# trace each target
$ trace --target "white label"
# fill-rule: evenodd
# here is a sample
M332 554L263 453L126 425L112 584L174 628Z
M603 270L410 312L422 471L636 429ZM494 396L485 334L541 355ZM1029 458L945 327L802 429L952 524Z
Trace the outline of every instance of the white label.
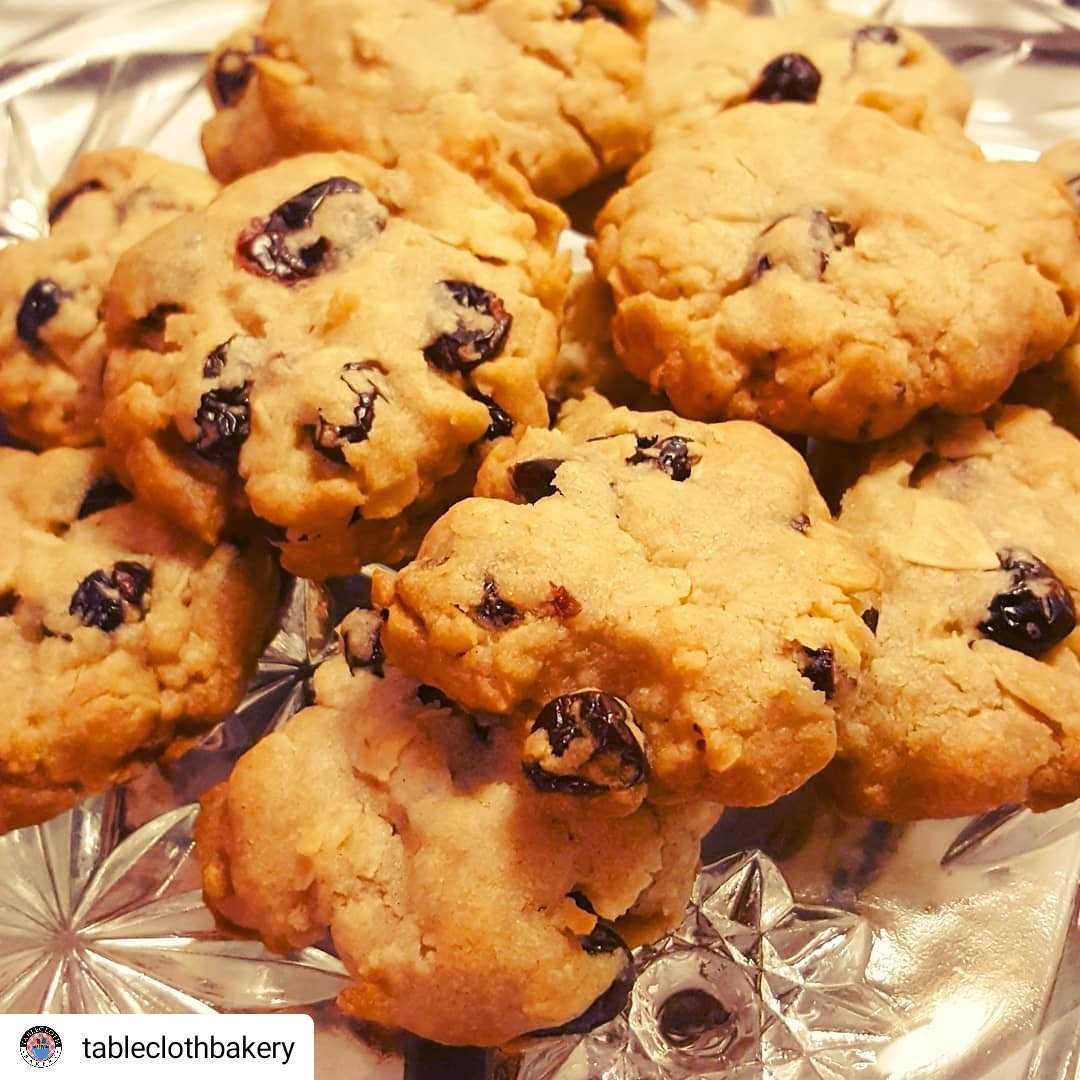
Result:
M143 1080L165 1078L211 1080L314 1080L314 1023L307 1015L71 1015L49 1014L45 1015L0 1015L0 1076L7 1080L100 1080Z

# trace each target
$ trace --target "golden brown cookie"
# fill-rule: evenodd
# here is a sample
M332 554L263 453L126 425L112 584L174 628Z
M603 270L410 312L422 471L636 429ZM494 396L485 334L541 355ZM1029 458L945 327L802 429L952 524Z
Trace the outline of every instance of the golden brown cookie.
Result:
M642 41L654 0L399 0L392 4L360 0L273 0L261 26L228 40L212 59L207 81L219 111L204 127L203 145L212 173L226 181L280 159L306 151L348 149L392 166L406 150L433 149L470 171L491 160L511 162L523 171L537 192L551 198L564 196L633 161L644 149L648 128L641 98L644 52Z
M680 138L663 141L631 171L631 184L613 197L599 219L594 261L615 292L614 344L631 372L667 394L677 412L699 419L752 418L784 432L856 440L884 437L930 406L961 414L978 412L1000 397L1018 373L1048 360L1068 341L1077 323L1080 292L1080 243L1076 217L1054 178L1038 165L994 162L896 124L878 111L863 108L751 103L707 119Z
M877 653L854 694L838 707L839 751L827 775L842 802L859 813L895 820L975 814L1012 802L1046 808L1080 797L1080 634L1074 631L1076 601L1080 594L1080 442L1038 410L1008 406L976 418L944 418L918 424L877 451L866 475L847 493L839 523L872 552L883 570L882 597L876 623Z
M119 256L128 248L180 214L206 205L218 190L217 182L199 171L138 150L120 149L87 153L50 193L48 237L16 244L0 251L0 413L13 435L35 446L84 446L100 442L101 378L106 355L105 333L100 312L103 293Z
M416 559L395 577L375 576L375 601L390 610L381 641L390 660L468 707L504 715L530 732L522 748L523 763L540 789L602 806L634 806L644 795L669 800L711 799L737 805L764 804L795 788L826 765L834 753L836 701L850 694L874 639L860 616L873 603L877 572L854 543L835 526L798 453L758 424L705 425L681 420L671 413L614 410L596 395L566 406L557 431L530 430L497 446L481 471L474 498L455 505L429 532Z
M105 379L105 438L117 470L148 501L210 541L253 514L272 529L286 568L309 578L354 573L369 560L396 561L412 553L425 526L468 487L489 442L520 424L548 424L544 388L554 365L566 266L552 251L564 219L555 207L536 198L510 169L490 174L485 188L431 153L408 154L393 171L353 155L305 155L230 184L206 210L177 220L122 257L108 295L108 328L113 348Z
M528 1032L556 1027L584 1014L597 1023L618 1011L629 990L626 948L654 938L680 920L698 863L700 840L720 811L707 803L664 810L647 804L628 816L612 819L554 805L523 776L511 731L480 725L430 686L420 685L388 667L360 668L339 657L324 664L315 675L316 702L244 755L228 781L205 798L196 833L207 901L221 914L282 950L315 943L328 933L355 982L338 1000L343 1010L366 1020L410 1030L443 1043L500 1044ZM363 611L345 635L367 634L363 620L379 616Z
M266 549L221 543L214 548L181 533L123 489L106 470L103 451L57 448L39 455L11 449L0 449L0 519L7 542L0 558L0 644L6 663L8 704L0 722L0 832L46 820L112 784L126 782L147 762L179 756L237 705L265 639L276 598L276 573Z

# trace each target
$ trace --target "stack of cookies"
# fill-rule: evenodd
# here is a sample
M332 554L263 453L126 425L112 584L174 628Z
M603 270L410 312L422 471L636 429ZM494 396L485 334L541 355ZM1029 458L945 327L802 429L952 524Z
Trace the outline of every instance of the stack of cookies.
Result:
M273 619L275 568L313 580L371 572L373 604L344 618L338 654L315 673L315 702L253 748L204 800L197 835L207 901L225 922L282 950L330 939L355 980L339 1004L352 1015L449 1043L504 1045L525 1036L588 1030L622 1008L630 985L629 951L679 922L696 869L700 842L725 806L764 806L817 776L850 811L895 820L972 814L1014 801L1045 809L1080 797L1080 559L1073 538L1080 529L1080 226L1076 147L1061 147L1040 164L988 163L961 131L971 95L958 73L917 33L827 13L757 20L714 1L691 23L653 17L650 0L273 0L262 24L233 35L211 58L207 83L217 111L202 132L211 178L130 149L86 156L54 192L49 237L0 252L0 413L25 448L6 450L0 509L17 532L0 584L0 630L19 663L17 706L0 728L0 827L38 822L154 760L181 752L234 707ZM604 190L587 271L571 277L561 199L578 212Z

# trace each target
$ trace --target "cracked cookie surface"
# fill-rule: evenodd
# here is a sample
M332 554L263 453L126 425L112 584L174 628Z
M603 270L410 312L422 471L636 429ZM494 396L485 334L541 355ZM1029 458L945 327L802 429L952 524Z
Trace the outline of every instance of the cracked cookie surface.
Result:
M829 105L862 104L889 113L905 125L956 137L972 102L972 91L961 74L922 36L907 28L862 20L837 13L806 14L764 18L744 18L728 5L713 0L696 20L657 19L647 35L646 98L651 120L661 138L673 127L692 126L701 118L750 100L794 100Z
M700 122L691 133L661 143L631 171L631 185L615 195L600 216L593 261L615 290L614 342L629 370L666 393L677 411L697 419L751 418L786 432L856 440L886 436L932 405L962 415L985 409L1003 393L1019 372L1050 359L1076 328L1080 278L1080 246L1075 215L1052 176L1036 164L986 162L971 152L902 127L874 109L751 103Z
M542 388L554 363L566 265L552 250L564 219L555 207L535 198L510 169L488 175L488 190L433 155L421 151L389 171L352 154L304 155L231 184L204 212L186 215L122 257L108 295L108 327L112 351L106 373L104 434L117 469L147 500L210 541L252 513L273 529L286 569L310 578L354 573L368 560L396 561L413 552L425 525L471 485L478 459L492 440L520 423L547 425L547 407Z
M218 190L217 182L202 172L138 150L122 149L85 153L49 195L49 234L41 239L19 242L0 251L0 411L11 433L37 447L90 445L100 442L101 378L106 355L105 329L99 311L104 292L120 253L180 214L206 205Z
M178 756L235 707L253 670L275 603L276 575L265 549L241 550L227 543L211 548L183 534L131 497L106 470L102 450L56 448L39 455L11 449L0 450L0 513L7 542L0 558L0 643L6 660L8 701L0 726L0 831L23 827L56 815L90 795L131 778L143 763Z
M532 789L519 767L516 741L508 729L482 727L429 686L422 686L389 667L363 670L341 656L322 665L315 675L316 702L244 755L229 780L205 797L196 832L207 900L221 914L282 950L316 942L328 932L355 982L339 999L345 1012L446 1043L500 1044L528 1032L560 1025L584 1013L613 986L616 997L627 958L623 947L653 939L680 920L697 866L701 839L720 812L709 804L666 810L645 804L629 817L607 818L558 807Z
M866 473L845 496L840 523L870 550L884 571L875 657L853 696L839 708L839 755L827 775L843 803L862 814L898 820L976 814L1016 801L1045 809L1080 796L1080 634L1074 631L1076 602L1080 594L1080 442L1038 410L1013 406L996 409L984 417L925 421L880 448Z
M566 406L557 431L530 431L497 447L481 471L474 498L455 505L429 532L416 560L396 576L376 575L374 597L390 614L381 638L389 659L469 707L509 715L531 727L522 758L545 790L632 806L646 793L661 799L709 798L729 804L764 804L795 788L826 765L835 751L835 700L849 694L873 639L860 614L872 603L877 570L835 525L799 454L765 429L747 422L704 426L668 414L614 410L596 395Z
M393 4L355 0L274 0L260 28L226 42L211 61L208 83L220 111L204 127L203 146L212 172L225 181L284 157L311 150L352 149L390 166L406 150L420 148L437 151L469 170L483 160L507 160L521 169L539 194L560 198L633 161L644 149L648 129L641 97L644 54L642 39L654 6L652 0L401 0Z

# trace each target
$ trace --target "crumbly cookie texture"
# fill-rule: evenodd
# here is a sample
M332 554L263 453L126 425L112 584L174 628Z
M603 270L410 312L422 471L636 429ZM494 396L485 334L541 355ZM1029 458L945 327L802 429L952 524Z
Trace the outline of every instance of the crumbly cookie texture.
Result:
M196 832L207 902L226 919L256 932L274 948L287 949L318 942L328 932L356 983L338 1001L345 1012L450 1044L495 1045L539 1029L556 1027L584 1013L609 990L625 999L626 947L657 937L680 920L698 863L700 840L720 812L708 803L666 810L646 804L630 816L605 819L576 806L567 810L533 789L521 772L515 739L509 729L483 727L429 686L421 686L388 667L364 670L338 657L324 664L315 675L316 702L244 755L227 782L205 797ZM367 633L364 611L347 635Z
M178 756L235 707L252 672L276 601L276 572L264 549L241 550L227 543L211 548L179 532L124 491L107 471L102 450L55 448L39 455L13 449L0 449L0 519L7 542L0 557L0 644L6 663L7 706L0 721L0 832L44 821L110 785L128 780L144 763Z
M1012 387L1008 396L1010 400L1046 409L1060 425L1080 438L1080 330L1073 335L1069 344L1048 364L1039 366L1021 376ZM1080 140L1070 140L1057 145L1042 155L1039 162L1049 168L1063 181L1074 207L1080 213Z
M565 260L552 252L564 218L555 207L532 196L520 175L504 169L488 175L485 187L433 155L409 154L392 171L350 154L301 156L231 184L205 211L185 216L128 252L119 263L106 300L111 354L105 377L105 438L117 471L148 501L210 542L251 512L273 528L286 568L307 578L352 573L371 560L394 562L412 553L424 528L452 501L468 492L479 457L491 440L521 424L548 424L543 386L550 380L557 348L557 321L568 272Z
M868 472L845 497L840 523L870 549L884 570L876 655L853 696L839 706L839 751L828 775L842 802L860 813L897 820L974 814L1017 801L1042 809L1080 797L1080 633L1075 632L1075 606L1080 593L1080 442L1038 410L1008 406L976 418L949 418L920 423L879 450Z
M536 191L550 198L562 197L631 162L644 150L648 130L641 94L644 60L643 37L654 8L653 0L400 0L392 5L363 0L274 0L260 28L228 40L212 59L207 80L219 111L204 127L202 144L212 172L225 181L303 151L347 149L392 166L407 149L435 150L469 171L491 160L509 161L523 171Z
M878 111L862 108L750 103L701 121L694 130L658 145L631 173L631 185L614 196L600 216L593 260L615 291L614 343L630 371L666 392L677 411L692 418L750 418L787 432L859 441L889 435L930 405L963 415L985 409L1003 393L1019 372L1050 359L1069 339L1077 323L1080 291L1080 245L1075 214L1048 171L1029 163L993 163L895 123Z
M668 407L662 396L652 393L647 385L629 374L614 349L611 338L611 322L614 316L614 302L610 286L590 270L574 274L569 284L560 329L560 344L551 391L556 401L583 397L589 390L595 390L612 403L642 410Z
M106 354L105 333L100 314L101 298L120 254L157 228L185 212L207 205L219 188L216 182L202 172L135 149L117 149L84 154L49 195L50 232L45 238L15 244L0 251L0 413L13 435L36 447L93 445L100 442L101 378Z
M740 422L712 426L680 420L673 413L614 410L595 395L566 406L557 431L532 430L497 447L481 471L474 498L456 505L429 531L416 560L396 576L376 575L373 596L390 613L381 640L390 660L471 708L515 716L531 728L522 757L541 789L631 807L645 794L664 800L707 798L738 805L767 804L822 769L834 754L836 700L849 694L874 640L860 615L873 604L877 573L855 544L835 526L798 453L762 427Z
M750 100L787 101L833 105L859 104L887 112L903 124L955 138L972 102L972 91L963 76L922 36L907 28L871 22L836 13L803 14L766 18L745 18L729 5L713 0L696 20L657 19L649 29L646 74L646 100L652 122L661 138L672 129L694 127L701 118Z

